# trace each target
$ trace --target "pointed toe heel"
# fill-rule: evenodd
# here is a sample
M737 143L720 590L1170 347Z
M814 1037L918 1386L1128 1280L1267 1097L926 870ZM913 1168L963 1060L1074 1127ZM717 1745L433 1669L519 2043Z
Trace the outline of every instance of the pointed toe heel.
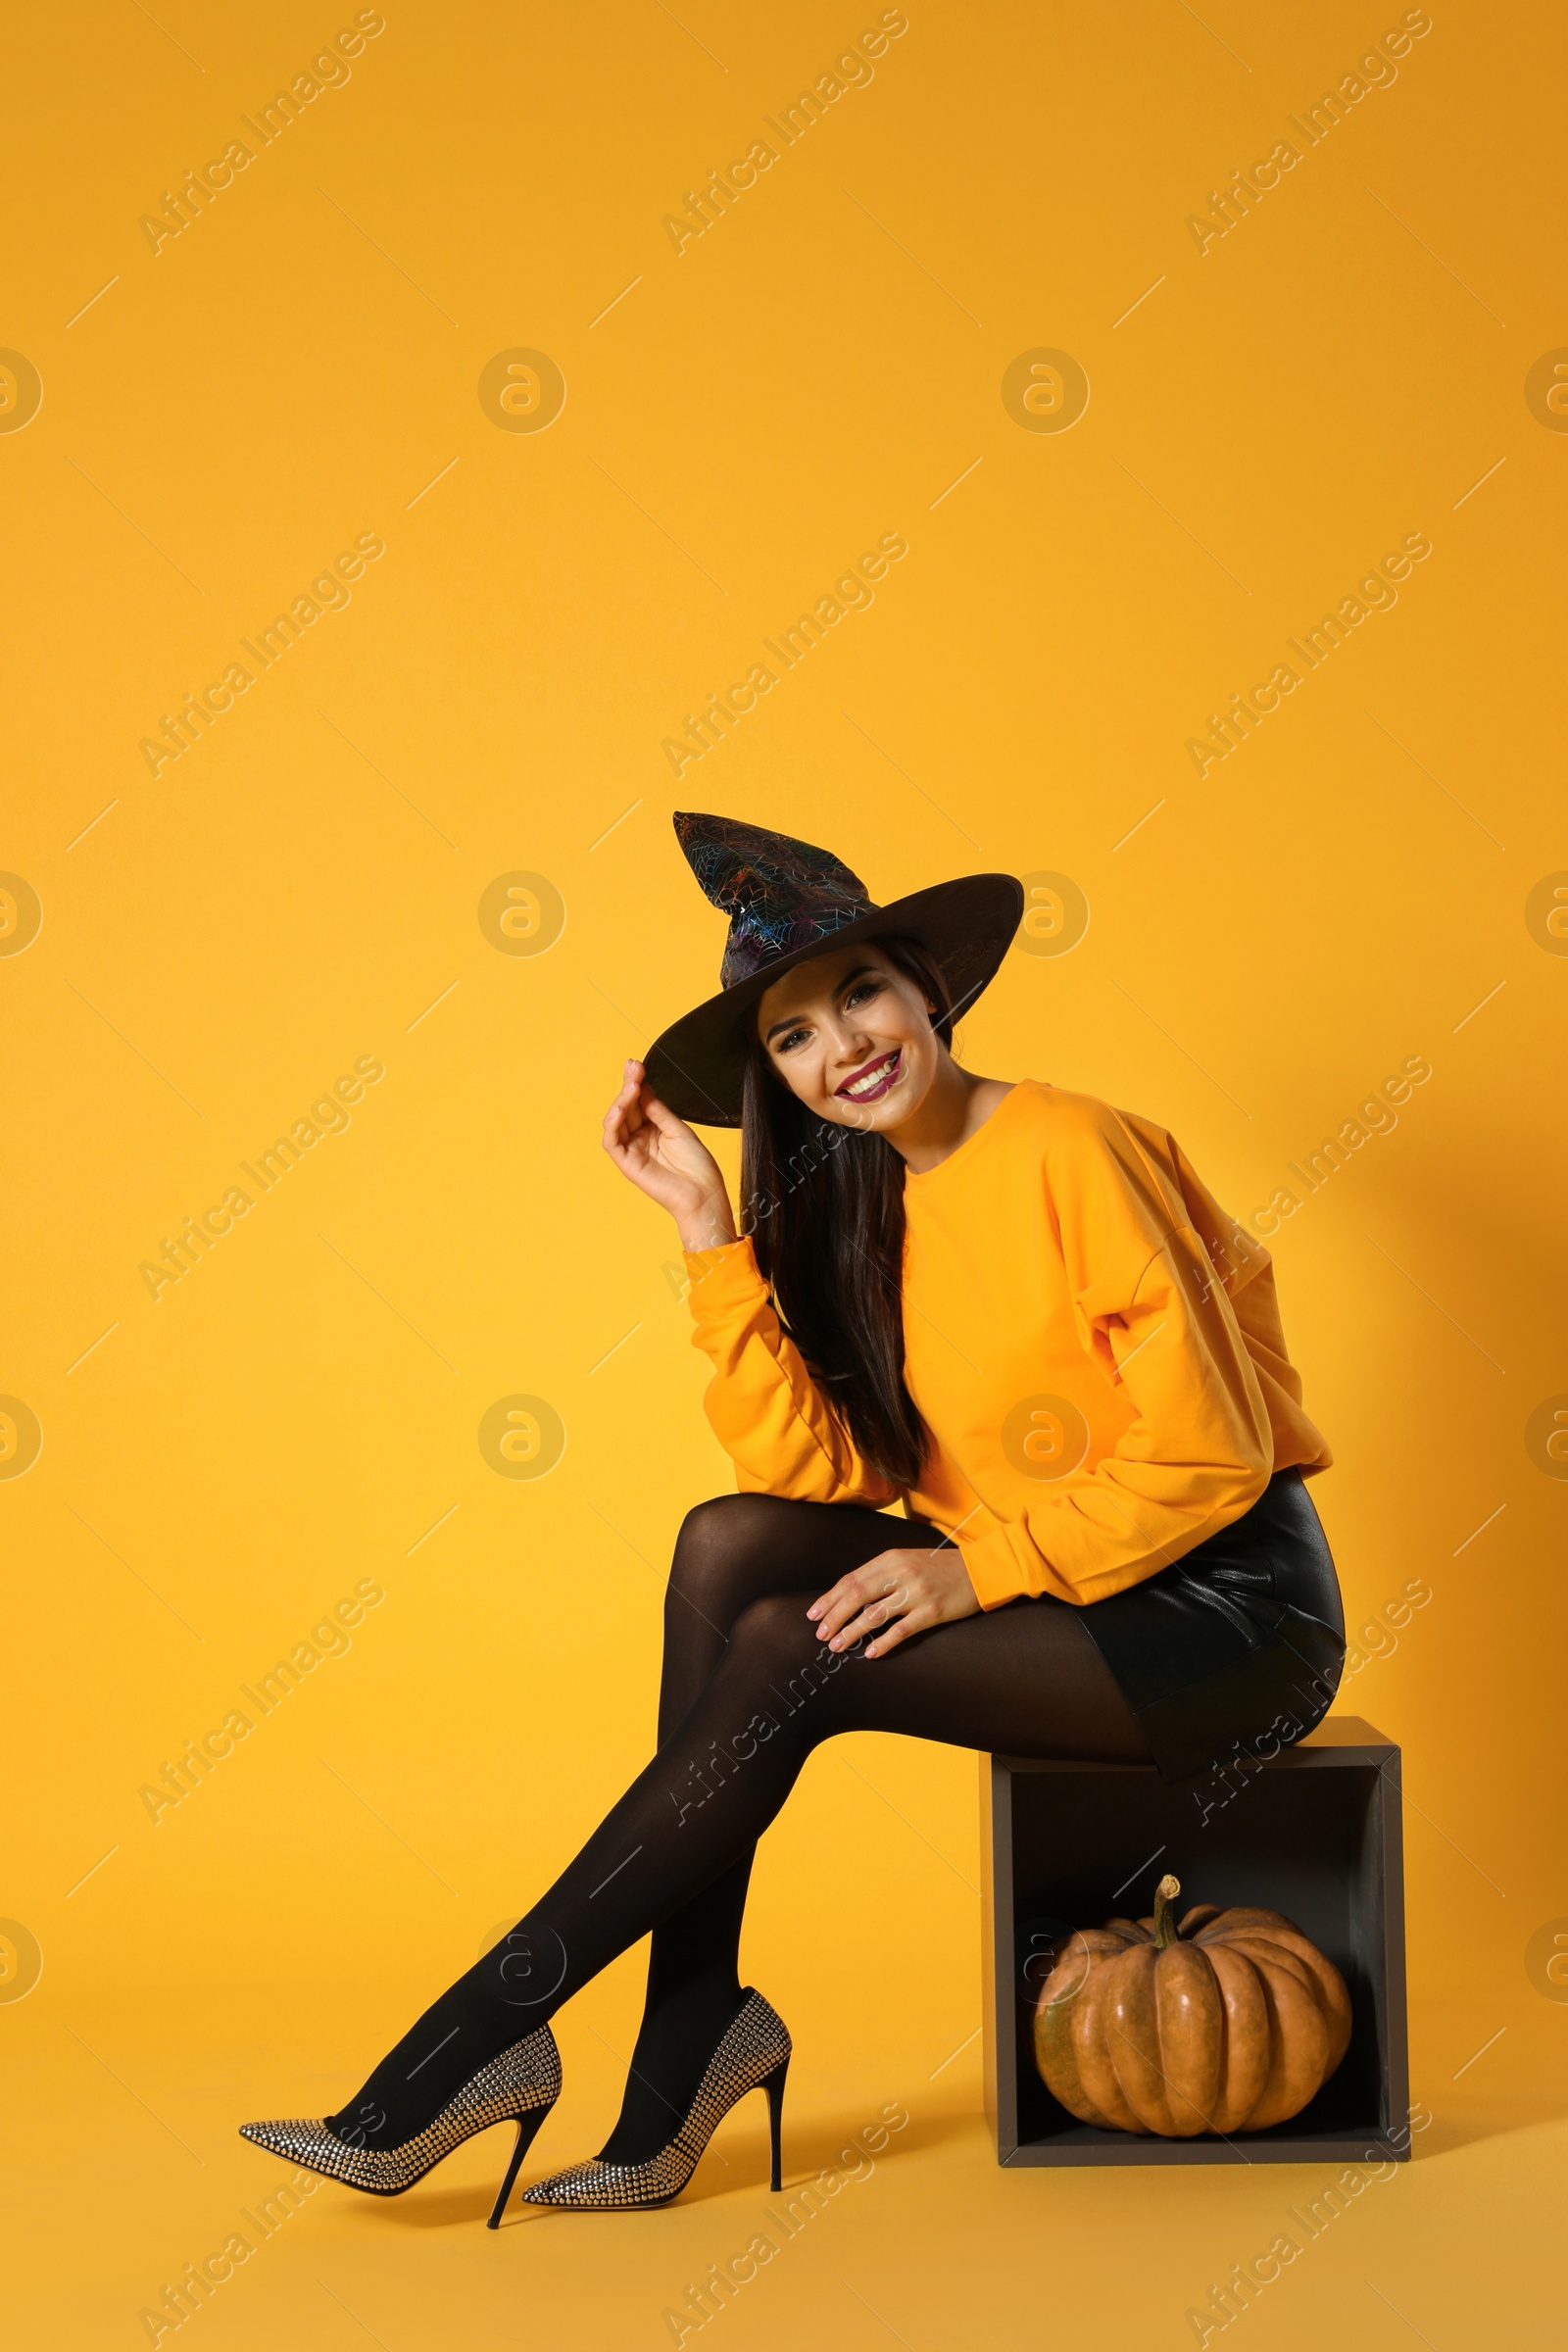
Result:
M252 2123L239 2127L242 2137L302 2167L371 2195L402 2195L466 2140L495 2125L511 2121L518 2132L502 2190L488 2224L497 2227L524 2154L560 2092L562 2076L559 2052L548 2026L516 2042L477 2070L416 2134L389 2149L369 2147L339 2137L322 2118Z
M523 2201L577 2211L635 2211L667 2204L687 2185L720 2120L752 2090L764 2089L769 2103L771 2189L781 2186L781 2125L783 2090L792 2048L788 2028L766 2000L753 1988L748 1988L741 2006L710 2061L684 2120L672 2139L648 2160L630 2165L594 2159L544 2180L523 2192Z

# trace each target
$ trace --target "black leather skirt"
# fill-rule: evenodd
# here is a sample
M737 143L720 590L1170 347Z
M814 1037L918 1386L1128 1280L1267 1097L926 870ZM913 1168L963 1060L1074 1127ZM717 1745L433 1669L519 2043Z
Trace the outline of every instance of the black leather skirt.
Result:
M1170 1566L1128 1590L1083 1607L1079 1614L1144 1731L1164 1780L1184 1780L1220 1760L1271 1754L1313 1729L1329 1709L1343 1671L1345 1641L1342 1601L1331 1550L1298 1468L1276 1471L1257 1502L1238 1520Z

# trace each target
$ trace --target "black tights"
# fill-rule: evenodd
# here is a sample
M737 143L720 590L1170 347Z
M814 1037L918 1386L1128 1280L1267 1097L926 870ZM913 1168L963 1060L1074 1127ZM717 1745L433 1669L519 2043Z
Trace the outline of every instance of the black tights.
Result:
M482 2063L538 2027L612 1959L653 1930L647 2000L622 2115L605 2154L611 2161L639 2162L670 2137L741 1995L736 1960L755 1841L779 1811L811 1749L841 1731L880 1730L1025 1756L1145 1763L1152 1751L1073 1607L1046 1598L963 1618L911 1637L882 1658L826 1650L805 1610L842 1576L890 1548L931 1548L946 1540L933 1527L858 1507L733 1494L690 1512L677 1542L666 1599L658 1752L550 1889L511 1934L430 2007L330 2126L359 2144L391 2148L421 2129Z

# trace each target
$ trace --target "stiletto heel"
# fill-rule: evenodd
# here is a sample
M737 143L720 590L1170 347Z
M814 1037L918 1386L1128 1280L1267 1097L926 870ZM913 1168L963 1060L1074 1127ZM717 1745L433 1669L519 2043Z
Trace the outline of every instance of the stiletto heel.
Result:
M298 2165L370 2194L389 2196L404 2193L453 2150L483 2130L507 2121L515 2123L518 2134L502 2191L488 2225L496 2228L523 2156L561 2090L562 2075L559 2051L548 2026L514 2043L478 2069L420 2132L391 2149L370 2148L337 2136L323 2119L296 2119L240 2126L241 2136Z
M770 2193L778 2193L781 2189L781 2128L783 2096L789 2062L787 2056L760 2084L767 2097L769 2113L770 2140Z
M498 2229L519 2168L549 2109L540 2107L516 2119L516 2141L503 2182L487 2225L490 2230Z
M670 2202L686 2186L721 2119L752 2089L767 2090L771 2132L771 2184L780 2187L780 2134L783 2085L792 2048L787 2027L757 1990L748 1987L741 2005L705 2071L689 2110L674 2137L651 2159L635 2164L607 2163L596 2158L536 2183L524 2192L522 2201L583 2211L639 2211Z

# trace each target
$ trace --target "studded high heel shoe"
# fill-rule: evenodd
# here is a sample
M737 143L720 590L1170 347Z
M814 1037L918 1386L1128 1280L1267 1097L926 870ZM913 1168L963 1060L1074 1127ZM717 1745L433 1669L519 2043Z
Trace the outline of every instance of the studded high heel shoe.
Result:
M763 2088L769 2101L771 2191L781 2187L781 2118L783 2091L792 2046L788 2030L767 2001L753 1988L747 1988L745 1999L707 2067L689 2110L675 2135L654 2157L633 2165L590 2160L537 2183L523 2193L523 2201L584 2211L629 2211L663 2205L678 2195L690 2180L718 2123L751 2089Z
M395 2196L409 2189L463 2142L489 2127L509 2120L516 2125L516 2141L487 2227L496 2230L527 2148L560 2093L563 2070L553 2034L548 2026L519 2040L480 2068L420 2132L391 2149L366 2148L339 2137L319 2118L253 2123L240 2127L241 2136L294 2163L372 2195Z

